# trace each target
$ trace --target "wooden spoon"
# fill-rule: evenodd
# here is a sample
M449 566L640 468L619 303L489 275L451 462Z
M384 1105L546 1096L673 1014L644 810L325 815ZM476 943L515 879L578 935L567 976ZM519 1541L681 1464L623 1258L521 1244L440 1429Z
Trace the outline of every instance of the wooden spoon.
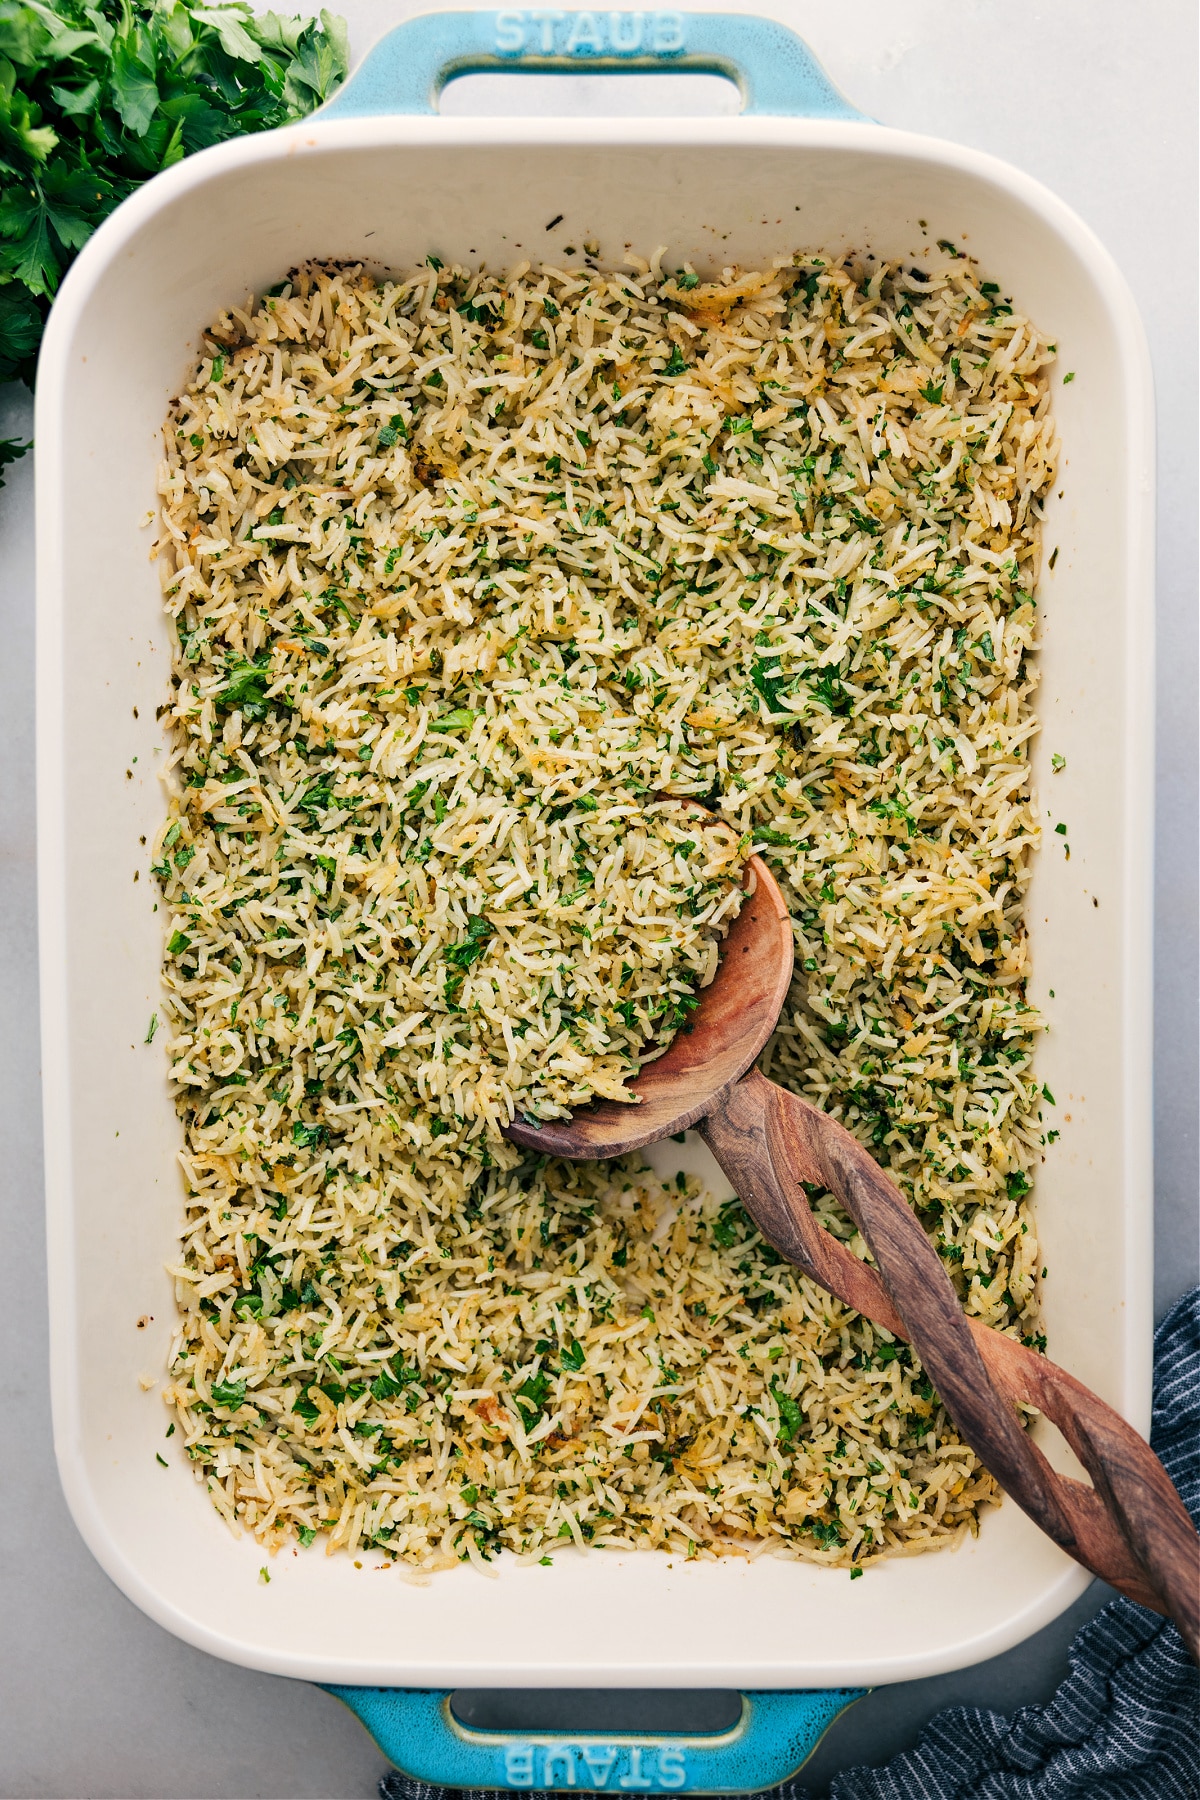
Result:
M1129 1597L1175 1620L1192 1654L1200 1661L1200 1539L1159 1458L1117 1413L1070 1375L1017 1340L966 1318L942 1263L901 1193L847 1128L803 1099L775 1085L752 1066L774 1030L791 981L794 954L791 922L779 887L760 857L748 859L746 899L726 938L717 975L702 995L690 1027L627 1085L640 1104L596 1101L564 1120L537 1124L517 1117L506 1134L521 1146L572 1160L608 1159L696 1125L761 1233L787 1260L869 1320L912 1345L961 1435L1014 1500L1064 1551ZM1060 1429L1095 1485L1057 1475L1020 1422L1016 1402L1039 1409ZM802 1184L816 1184L835 1194L861 1231L876 1265L865 1264L815 1222Z

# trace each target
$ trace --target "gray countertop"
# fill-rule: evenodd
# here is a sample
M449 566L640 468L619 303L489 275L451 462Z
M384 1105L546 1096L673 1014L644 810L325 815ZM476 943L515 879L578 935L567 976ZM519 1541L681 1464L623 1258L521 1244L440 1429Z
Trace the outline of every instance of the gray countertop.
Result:
M766 0L759 6L799 28L847 95L881 121L970 143L1004 157L1046 182L1082 214L1120 262L1144 314L1154 362L1159 412L1156 1089L1156 1302L1159 1314L1197 1278L1197 803L1195 7L1192 0L1160 0L1153 8L1116 0L906 0L858 0L853 9L817 0ZM149 1796L220 1800L227 1796L370 1797L385 1764L364 1732L340 1704L308 1685L248 1672L206 1657L155 1626L110 1584L83 1546L68 1516L55 1473L49 1418L41 1183L34 848L32 466L28 458L12 470L0 500L0 711L6 748L0 790L0 957L5 1005L0 1044L0 1216L3 1222L4 1449L0 1480L5 1527L0 1554L0 1793L8 1797ZM816 1795L839 1768L884 1760L912 1743L931 1714L949 1703L981 1704L1004 1711L1048 1697L1063 1674L1072 1633L1109 1595L1097 1583L1067 1616L1006 1656L960 1673L877 1691L836 1724L806 1772ZM426 7L373 0L332 0L348 18L356 53L395 20ZM570 107L633 111L647 106L639 82L582 80ZM0 389L0 436L30 435L32 409L23 389ZM514 110L511 92L482 76L446 107ZM655 91L656 111L699 109L685 77L664 77ZM522 110L551 110L547 76L521 89ZM630 1724L653 1722L653 1698L630 1696Z

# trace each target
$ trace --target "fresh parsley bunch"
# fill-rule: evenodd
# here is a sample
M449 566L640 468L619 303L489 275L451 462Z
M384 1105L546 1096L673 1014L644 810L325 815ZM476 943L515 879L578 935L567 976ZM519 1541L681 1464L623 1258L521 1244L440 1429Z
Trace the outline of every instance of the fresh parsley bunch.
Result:
M0 380L32 380L45 317L63 274L92 231L121 200L152 175L192 152L239 134L280 126L306 115L338 86L348 70L345 22L323 10L318 21L254 13L245 0L212 5L170 0L0 0Z

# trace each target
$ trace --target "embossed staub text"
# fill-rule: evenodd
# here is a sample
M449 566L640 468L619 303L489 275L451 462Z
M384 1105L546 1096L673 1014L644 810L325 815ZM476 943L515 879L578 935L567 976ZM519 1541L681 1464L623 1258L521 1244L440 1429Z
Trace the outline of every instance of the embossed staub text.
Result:
M515 1788L613 1790L620 1794L649 1793L678 1790L687 1783L686 1756L683 1747L661 1743L606 1745L591 1742L550 1744L517 1741L506 1746L504 1754L506 1783Z
M684 49L684 16L678 11L563 11L541 8L525 10L511 9L495 12L495 48L498 53L514 60L522 56L562 56L585 60L590 57L630 57L678 53Z

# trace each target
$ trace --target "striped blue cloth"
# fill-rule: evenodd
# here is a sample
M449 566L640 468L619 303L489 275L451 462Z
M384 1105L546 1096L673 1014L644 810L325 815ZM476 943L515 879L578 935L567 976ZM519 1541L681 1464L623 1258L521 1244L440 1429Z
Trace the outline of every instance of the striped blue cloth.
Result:
M944 1710L927 1726L915 1748L880 1768L850 1768L833 1778L826 1800L1200 1800L1200 1677L1172 1624L1121 1597L1103 1609L1077 1636L1069 1656L1069 1673L1048 1705L1024 1707L1010 1717L973 1707ZM1200 1292L1198 1288L1179 1302L1156 1332L1152 1442L1194 1519L1200 1520ZM393 1772L380 1782L380 1800L468 1800ZM763 1796L761 1800L818 1800L800 1781L791 1781ZM509 1796L478 1795L474 1800L509 1800Z

